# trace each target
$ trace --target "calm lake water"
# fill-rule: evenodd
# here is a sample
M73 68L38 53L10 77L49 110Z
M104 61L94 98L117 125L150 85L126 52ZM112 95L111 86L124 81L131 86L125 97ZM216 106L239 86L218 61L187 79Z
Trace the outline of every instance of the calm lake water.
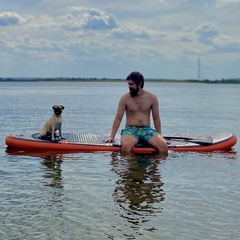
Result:
M168 159L162 160L153 155L137 155L128 161L118 153L105 152L64 154L36 153L6 150L5 136L10 133L38 132L44 123L52 113L52 105L61 104L65 106L63 128L63 132L94 133L110 133L112 123L120 96L128 90L126 83L49 83L45 82L27 83L12 83L0 82L0 121L1 125L0 154L0 239L8 240L27 239L51 240L106 239L136 239L191 240L240 239L240 183L239 179L240 169L239 157L240 147L239 143L229 152L196 153L192 152L170 152ZM145 82L145 89L154 92L159 98L163 135L173 135L180 133L200 134L211 133L235 133L240 139L240 85L175 83L151 83Z

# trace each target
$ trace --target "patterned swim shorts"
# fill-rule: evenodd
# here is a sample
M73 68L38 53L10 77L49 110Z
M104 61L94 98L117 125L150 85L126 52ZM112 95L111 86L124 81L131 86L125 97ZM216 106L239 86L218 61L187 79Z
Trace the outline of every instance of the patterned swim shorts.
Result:
M157 134L160 134L155 130L153 129L149 126L137 127L139 126L126 126L125 128L121 130L121 136L128 135L130 135L134 137L140 142L140 141L144 141L148 142L150 138Z

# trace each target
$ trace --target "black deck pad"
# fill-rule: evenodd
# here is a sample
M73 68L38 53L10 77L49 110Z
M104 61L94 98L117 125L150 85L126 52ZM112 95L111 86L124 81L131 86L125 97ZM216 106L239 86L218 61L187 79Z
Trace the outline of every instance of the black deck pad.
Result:
M58 142L65 141L73 143L92 144L108 144L103 141L109 137L109 135L107 134L98 134L80 133L63 133L62 136L63 137L62 140L59 136L55 136L55 141L52 141L50 135L46 135L39 138L39 136L38 138L39 133L35 133L30 136L34 139L45 141L54 142ZM145 142L141 142L137 144L136 147L152 147L151 145ZM117 135L113 144L113 145L120 146L120 135Z
M55 140L59 141L64 140L68 142L79 143L100 144L104 143L104 139L108 138L110 136L108 135L102 134L98 134L80 133L63 133L62 135L63 139L62 139L57 135L55 136ZM44 136L40 138L38 136L39 133L34 133L33 135L32 133L32 138L37 139L48 141L51 141L51 136L47 135Z
M80 133L63 133L61 138L57 135L55 136L55 140L51 141L51 136L49 135L44 136L40 138L38 137L39 133L35 133L30 136L34 139L45 141L56 142L60 142L65 141L72 143L85 144L106 145L110 143L106 143L103 141L109 137L109 135L107 134L102 134ZM165 137L165 139L169 140L173 143L174 142L179 144L181 141L184 145L184 142L187 143L197 144L205 146L210 145L213 143L213 138L209 136L199 137L194 138L188 137L177 136L173 136L171 137ZM112 144L120 147L120 135L116 135L114 144L113 142ZM152 147L146 142L141 142L136 145L136 147Z

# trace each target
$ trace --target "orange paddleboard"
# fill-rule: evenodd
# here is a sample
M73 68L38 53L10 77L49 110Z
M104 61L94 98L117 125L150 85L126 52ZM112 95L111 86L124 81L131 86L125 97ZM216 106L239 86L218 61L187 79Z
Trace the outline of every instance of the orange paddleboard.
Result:
M109 151L113 152L121 150L120 139L120 135L116 136L116 141L113 143L105 143L104 139L108 138L108 135L104 134L76 133L63 133L64 139L57 139L56 141L52 141L49 139L44 139L38 138L38 132L33 134L9 134L5 139L6 144L9 148L13 148L21 150L25 150L38 151L43 150L47 151L51 150L56 151L65 151L88 152L105 151ZM214 134L191 136L190 135L178 134L174 136L165 136L165 138L171 142L168 146L169 150L180 151L202 151L229 150L237 143L237 139L236 135L227 133L220 134ZM154 153L158 151L151 146L143 144L137 144L132 150L132 152L137 153Z

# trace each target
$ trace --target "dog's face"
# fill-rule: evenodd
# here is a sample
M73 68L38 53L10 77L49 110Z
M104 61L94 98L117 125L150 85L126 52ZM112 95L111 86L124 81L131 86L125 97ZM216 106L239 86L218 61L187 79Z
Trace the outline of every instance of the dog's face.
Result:
M54 105L52 108L55 114L57 115L61 115L62 111L64 108L64 106L60 105Z

